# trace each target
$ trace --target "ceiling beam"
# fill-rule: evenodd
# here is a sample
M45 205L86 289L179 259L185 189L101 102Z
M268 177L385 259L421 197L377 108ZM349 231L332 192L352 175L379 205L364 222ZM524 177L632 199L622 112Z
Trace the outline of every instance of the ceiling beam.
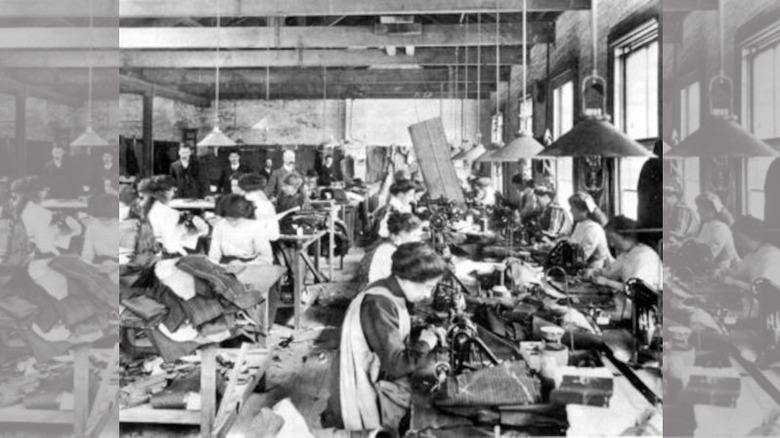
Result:
M458 90L450 90L443 84L427 83L429 84L329 84L327 88L327 99L366 99L370 98L381 99L461 99L464 95L463 87ZM324 90L321 84L286 84L270 87L268 99L273 100L323 100ZM243 100L265 100L265 87L261 84L233 84L220 87L220 101ZM180 87L185 91L192 94L213 95L213 86L195 85L187 85ZM468 95L470 99L488 99L490 95L490 89L483 88L478 96L475 87L470 87Z
M122 66L120 51L116 48L112 50L93 50L90 63L90 54L88 50L5 50L0 57L0 68L42 68L46 69L69 68L87 68L91 65L95 68L111 68L116 69Z
M342 49L264 50L221 51L219 59L221 68L293 67L351 67L416 65L429 66L464 65L467 58L470 65L477 65L477 48L462 50L458 59L453 48L418 48L413 56L402 55L388 56L384 50L376 49L346 50ZM214 68L216 58L215 53L195 50L180 51L176 50L156 50L152 51L124 50L121 53L121 65L126 68ZM502 47L500 51L500 65L522 64L522 47ZM480 57L482 65L496 65L495 50L483 49ZM37 62L42 63L46 60L34 61L25 57L17 62L0 59L0 65L11 62L11 66L24 66L24 62Z
M278 35L272 27L220 28L119 28L119 46L122 50L135 49L215 49L219 47L226 49L291 48L331 48L405 46L427 47L496 46L496 31L495 24L482 25L482 38L474 31L468 32L460 25L435 25L423 26L422 35L376 35L371 26L352 26L280 27ZM551 22L531 22L528 27L528 44L555 42L555 25ZM522 25L518 23L500 24L498 43L504 45L522 45Z
M0 0L0 17L10 17L14 18L23 17L62 17L66 18L81 17L88 17L91 10L94 17L118 17L120 8L118 0L62 0L58 1L42 0Z
M474 13L482 11L499 9L504 12L522 12L522 2L517 0L497 0L489 2L482 0L373 0L369 1L339 0L318 1L306 0L222 0L220 14L226 17L249 16L338 16L443 14ZM131 18L186 16L193 17L207 17L216 15L216 4L211 0L165 1L147 0L119 0L120 18ZM560 12L570 10L590 10L590 0L527 0L528 12Z
M341 84L393 84L416 83L454 83L455 69L438 68L434 69L385 69L324 71L320 69L276 69L269 71L267 78L264 70L253 69L239 70L222 70L220 76L220 84L243 84L251 85L268 83L273 84L310 84L314 83ZM149 69L129 72L134 73L152 83L173 86L184 84L213 84L215 80L215 71L211 69L192 70L176 69ZM464 69L458 69L458 82L464 83L467 76L470 83L476 83L476 68L469 68L466 76ZM483 84L495 83L495 67L482 69L481 80ZM509 79L509 68L502 68L501 80Z
M209 107L211 104L211 99L186 93L173 88L155 84L133 77L122 75L120 78L120 92L123 93L147 95L151 95L166 98L200 107Z
M7 94L17 95L36 98L51 102L58 103L72 107L81 107L84 103L84 99L82 99L54 91L44 87L36 86L6 77L0 76L0 93Z
M0 49L85 49L91 46L95 49L112 49L117 50L119 46L119 29L115 27L106 27L103 28L0 28Z
M664 13L675 12L689 12L694 11L717 10L719 4L718 0L664 0L662 4L662 10Z

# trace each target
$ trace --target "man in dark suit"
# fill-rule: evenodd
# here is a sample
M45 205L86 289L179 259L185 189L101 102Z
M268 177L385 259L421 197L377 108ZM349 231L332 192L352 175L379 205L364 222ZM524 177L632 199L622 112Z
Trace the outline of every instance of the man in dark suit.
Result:
M90 188L90 194L102 194L106 192L106 187L110 185L113 180L118 177L118 170L114 164L113 154L107 151L102 154L101 159L101 165L95 169L92 178L93 179Z
M342 181L341 173L339 168L334 164L334 160L332 155L326 155L323 165L320 171L319 180L319 186L329 187L333 183Z
M175 181L176 192L174 196L178 198L189 198L200 199L204 197L204 185L203 181L200 177L200 173L197 165L192 158L192 149L184 143L181 143L179 149L179 159L173 163L170 168L169 174Z
M64 157L65 153L64 148L59 144L54 144L52 151L52 160L44 164L43 174L44 180L49 189L49 197L55 199L66 199L73 198L75 185L73 180L74 176L71 171L70 164Z
M266 158L265 161L264 166L258 173L266 178L267 181L271 179L271 175L273 172L273 159L271 158Z
M251 173L251 169L246 165L240 162L241 158L239 149L230 149L228 157L229 164L222 169L219 187L219 192L222 194L234 193L231 186L231 180L235 180L234 176L242 174Z

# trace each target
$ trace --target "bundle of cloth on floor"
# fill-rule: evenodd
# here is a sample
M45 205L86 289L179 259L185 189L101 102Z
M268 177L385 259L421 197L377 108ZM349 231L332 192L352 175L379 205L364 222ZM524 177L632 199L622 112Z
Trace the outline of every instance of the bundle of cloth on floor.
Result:
M117 285L103 269L87 263L77 256L64 255L30 261L25 267L16 267L3 286L0 302L0 315L11 321L38 361L45 361L66 351L74 344L96 341L114 333L111 322L118 321L115 317L118 291Z
M168 362L191 353L201 345L220 342L242 333L249 335L257 328L262 317L257 311L257 305L263 301L263 289L249 287L226 268L212 262L205 255L191 255L178 258L164 259L142 270L130 287L122 287L120 302L124 308L123 319L128 317L140 319L157 352Z

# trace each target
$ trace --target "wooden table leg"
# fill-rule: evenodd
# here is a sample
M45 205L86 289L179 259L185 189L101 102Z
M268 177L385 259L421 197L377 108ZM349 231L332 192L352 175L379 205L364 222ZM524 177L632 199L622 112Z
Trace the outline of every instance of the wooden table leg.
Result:
M301 314L301 296L303 288L303 269L301 265L301 255L300 257L301 248L298 246L295 247L292 263L294 287L293 286L294 298L294 327L296 331L300 330Z
M314 244L315 253L314 258L314 262L315 268L317 272L320 272L321 263L321 251L322 243L321 239L317 239L317 240ZM316 278L316 273L315 276Z
M90 351L88 345L80 345L75 348L74 355L74 386L73 391L74 425L73 423L74 436L79 437L85 436L89 413L89 372L90 374L89 357Z
M264 300L261 304L261 312L263 317L262 330L262 340L260 343L262 347L266 347L270 333L270 327L272 326L272 322L269 321L270 315L269 307L270 301L271 289L278 286L274 284L266 292L266 296Z
M329 241L328 256L329 274L328 279L333 282L334 272L333 262L334 260L335 236L335 221L334 214L330 214Z
M210 437L212 433L213 424L216 413L216 350L216 346L212 344L204 347L201 351L201 388L200 392L201 398L201 436L206 437Z

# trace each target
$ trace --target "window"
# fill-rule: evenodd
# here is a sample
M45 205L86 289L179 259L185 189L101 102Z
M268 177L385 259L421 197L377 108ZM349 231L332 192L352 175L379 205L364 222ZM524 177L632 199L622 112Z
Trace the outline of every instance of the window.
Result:
M573 159L573 158L568 157L558 157L556 160L556 177L557 197L558 201L567 211L569 207L568 202L569 197L574 193Z
M747 168L746 177L747 199L747 213L760 219L764 219L764 204L765 198L764 192L766 176L769 168L773 160L762 157L760 158L748 158L746 164Z
M700 123L700 104L701 100L700 87L700 83L697 81L680 90L680 100L681 106L680 110L681 118L679 138L680 141L699 129Z
M742 64L742 93L743 125L761 140L780 139L780 92L780 21L741 43Z
M700 174L700 170L699 166L700 162L700 158L691 157L691 158L682 158L683 174L683 198L686 204L695 208L695 198L701 193Z
M659 80L659 41L657 20L653 19L612 43L614 58L614 112L616 126L632 138L637 139L654 138L658 136Z
M521 125L519 128L527 133L533 137L533 100L531 96L527 96L519 102L519 114L525 117L524 124L521 120Z
M574 90L573 81L569 80L553 90L553 140L557 140L561 136L567 132L573 127L574 117Z

